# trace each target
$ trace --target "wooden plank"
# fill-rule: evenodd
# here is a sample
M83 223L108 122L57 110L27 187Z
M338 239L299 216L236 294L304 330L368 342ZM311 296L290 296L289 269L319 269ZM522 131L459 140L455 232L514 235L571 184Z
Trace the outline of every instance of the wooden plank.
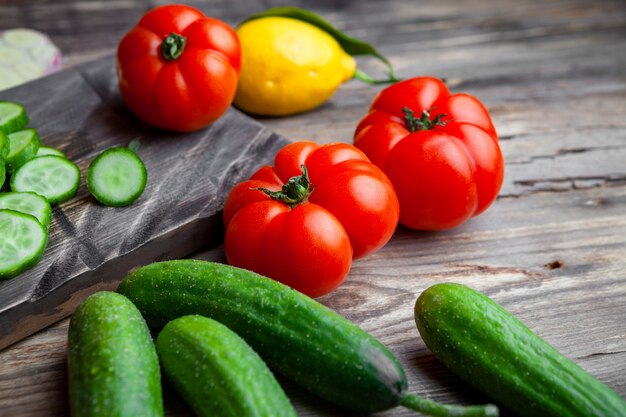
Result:
M626 290L623 272L626 265L623 255L626 227L622 209L626 201L626 187L610 188L612 203L596 206L587 203L606 197L607 189L601 188L578 191L568 199L554 198L552 193L536 193L525 197L500 200L488 213L455 230L443 233L418 233L400 228L387 246L372 256L356 261L346 282L337 290L319 300L354 321L385 343L400 360L407 373L410 390L446 402L474 403L486 400L453 375L431 355L418 334L413 321L413 303L422 290L438 282L458 282L482 291L513 313L556 348L624 396L626 387L623 371L626 367L626 340L623 320L626 315ZM2 352L0 364L0 409L13 416L39 416L43 407L52 407L50 415L63 415L67 412L65 377L66 336L68 319ZM280 380L293 401L300 416L344 416L350 414L318 399L287 381ZM182 417L191 415L172 392L167 391L167 416ZM194 256L201 259L224 261L222 247ZM416 414L398 409L377 416L410 416ZM562 267L551 269L546 265L556 260L562 263ZM534 211L533 223L528 221L528 210Z
M233 185L250 175L256 168L272 158L274 153L287 142L248 117L233 109L207 129L189 134L163 132L140 123L124 106L119 96L113 58L111 57L0 93L0 99L17 101L25 106L44 143L60 149L85 172L90 161L103 150L113 146L125 146L132 140L140 140L139 154L145 162L149 176L147 188L140 200L126 208L106 207L97 203L83 184L74 199L54 209L48 247L42 260L36 267L15 278L0 283L0 349L72 313L75 306L90 293L107 288L114 288L130 268L158 259L183 257L204 246L221 242L223 231L220 211L227 193Z
M375 255L356 261L344 286L320 300L380 338L398 356L408 375L410 390L446 402L478 403L486 400L453 375L426 348L413 325L412 304L423 289L437 282L452 281L468 284L494 298L562 352L626 398L626 334L624 324L626 313L626 230L624 211L626 200L624 149L626 142L626 6L622 0L499 1L397 0L383 2L327 0L306 4L352 34L374 43L396 66L401 77L428 73L447 78L454 91L467 91L484 101L494 116L507 166L502 196L489 211L456 230L442 233L412 232L400 227L388 245ZM66 414L65 355L68 319L0 352L0 416L17 417ZM379 88L351 82L343 86L330 101L315 111L288 118L263 118L262 123L278 133L296 139L351 142L353 129ZM120 35L138 16L139 10L120 12L119 24L110 16L106 19L115 37L102 28L90 32L87 22L81 25L80 40L72 36L80 25L64 14L75 7L76 0L47 1L48 13L40 12L36 24L53 29L65 47L71 48L67 62L82 62L96 48L106 53L115 47ZM340 410L281 379L300 416L335 416L360 415ZM209 1L200 5L205 11L234 23L249 13L240 2ZM169 389L165 394L167 416L180 417L193 415ZM359 59L362 68L380 76L383 68L369 59ZM224 261L220 247L199 257ZM76 14L86 22L99 19L99 12ZM378 416L414 416L411 412L399 409ZM251 4L253 10L279 3L271 1ZM0 27L9 20L0 4ZM16 13L13 19L28 20L28 12ZM64 25L54 26L60 12ZM16 9L39 7L11 5Z

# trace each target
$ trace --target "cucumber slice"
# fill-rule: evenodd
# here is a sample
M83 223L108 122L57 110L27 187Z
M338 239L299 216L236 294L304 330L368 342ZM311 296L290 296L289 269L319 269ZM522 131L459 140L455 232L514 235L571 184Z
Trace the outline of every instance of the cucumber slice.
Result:
M6 157L8 156L9 148L8 141L8 137L0 130L0 191L3 186L6 179Z
M0 188L1 190L3 186L6 179L6 171L4 159L0 158Z
M0 209L8 209L30 215L36 218L44 227L48 227L51 220L51 207L49 202L44 197L32 192L9 192L7 193L0 193Z
M40 146L40 139L35 129L25 129L10 134L8 135L9 141L9 153L6 160L7 162L7 171L11 173L16 170L29 160L35 157Z
M6 161L7 158L9 153L9 141L8 136L1 131L0 132L0 160L5 161Z
M29 119L25 110L24 107L14 102L0 101L0 129L3 133L8 134L24 128L29 123Z
M57 156L50 155L32 159L27 162L13 174L10 181L11 189L16 192L34 192L46 198L52 204L62 203L73 197L77 192L80 182L80 171L78 167L67 159Z
M93 160L88 169L87 180L87 187L94 197L104 205L121 207L129 205L138 199L144 191L147 180L147 171L142 161L133 150L123 147L117 147L106 150Z
M38 222L36 218L30 215L7 209L0 209L0 242L0 279L8 279L13 277L30 268L36 264L44 252L47 242L47 233L45 228Z
M41 45L45 42L45 37L39 32L30 29L20 28L9 30L4 33L4 41L10 46L20 50L33 49Z
M65 158L67 158L65 154L61 151L57 149L51 147L45 146L40 146L37 152L36 157L44 156L49 155L53 155Z

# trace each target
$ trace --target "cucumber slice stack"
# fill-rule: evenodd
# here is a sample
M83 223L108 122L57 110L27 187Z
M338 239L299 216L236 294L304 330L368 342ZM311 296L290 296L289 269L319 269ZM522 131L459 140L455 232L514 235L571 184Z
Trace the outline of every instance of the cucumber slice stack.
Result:
M60 204L72 198L77 192L80 182L80 171L78 167L66 158L51 155L34 158L30 160L21 167L18 171L11 176L10 184L13 191L22 192L34 192L46 198L52 204Z
M36 264L44 252L47 242L47 231L33 216L15 211L6 209L0 209L0 242L0 279L6 279L11 278L30 268Z
M147 171L142 161L133 150L125 147L114 147L103 152L89 165L87 177L87 187L94 197L104 205L117 207L130 205L140 197L145 188L147 180Z
M35 129L26 128L29 119L23 106L12 102L0 101L0 189L4 186L9 173L11 192L0 192L0 279L11 278L34 266L44 252L48 237L47 231L52 217L51 205L63 203L75 196L80 184L80 170L62 151L43 145ZM115 147L102 152L89 166L87 182L88 188L97 200L106 206L127 206L139 198L145 189L147 178L147 171L142 161L136 154L138 143L131 143L128 147Z
M30 121L23 106L12 102L0 101L0 189L3 185L9 173L12 192L0 193L0 280L14 277L35 265L42 256L48 240L48 227L52 218L51 204L65 201L75 194L80 181L80 172L74 164L67 160L62 152L52 148L41 146L41 141L35 129L25 127Z
M42 226L47 227L49 226L51 219L51 206L47 199L33 192L8 192L6 193L0 193L0 209L8 209L30 215L36 218Z

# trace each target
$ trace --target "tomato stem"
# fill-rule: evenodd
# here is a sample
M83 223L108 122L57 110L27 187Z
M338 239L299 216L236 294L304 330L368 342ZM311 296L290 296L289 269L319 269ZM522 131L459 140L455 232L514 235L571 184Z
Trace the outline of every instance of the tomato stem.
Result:
M437 115L431 120L430 112L435 109L433 108L427 110L423 110L421 115L419 119L415 116L414 112L408 107L406 105L403 109L405 116L405 123L407 127L412 133L417 131L428 130L432 130L437 125L441 126L445 126L448 122L440 120L448 115L442 114Z
M161 54L164 59L171 61L178 59L182 54L184 50L186 43L186 37L173 32L166 37L163 41L161 45Z
M301 165L302 171L302 175L291 177L282 187L281 191L274 191L264 188L251 188L254 190L259 190L263 192L271 198L275 200L281 201L293 207L307 200L313 189L313 188L308 175L308 171L305 165Z

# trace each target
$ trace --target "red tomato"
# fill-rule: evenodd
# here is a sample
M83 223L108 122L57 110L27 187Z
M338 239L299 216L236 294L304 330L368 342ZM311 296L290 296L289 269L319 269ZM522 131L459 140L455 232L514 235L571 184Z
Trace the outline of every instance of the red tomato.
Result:
M418 77L397 83L381 91L373 101L369 114L364 117L356 128L354 144L388 175L395 188L401 207L400 223L413 229L430 230L450 229L485 211L496 198L503 181L504 162L499 146L496 132L487 110L476 98L466 94L450 94L442 80L430 77Z
M234 97L240 72L241 56L239 40L234 30L222 21L204 16L198 9L182 5L164 5L156 8L145 14L134 28L122 40L117 51L117 64L121 94L128 107L140 118L148 123L163 129L186 132L200 129L212 123L228 109Z
M390 239L397 225L399 214L398 200L386 175L369 161L363 153L351 145L339 143L320 146L312 142L302 141L285 146L276 155L274 167L266 166L257 171L250 179L235 186L227 198L224 209L224 222L226 226L225 251L229 263L275 279L313 297L328 293L342 283L349 271L353 258L359 258L379 249Z

